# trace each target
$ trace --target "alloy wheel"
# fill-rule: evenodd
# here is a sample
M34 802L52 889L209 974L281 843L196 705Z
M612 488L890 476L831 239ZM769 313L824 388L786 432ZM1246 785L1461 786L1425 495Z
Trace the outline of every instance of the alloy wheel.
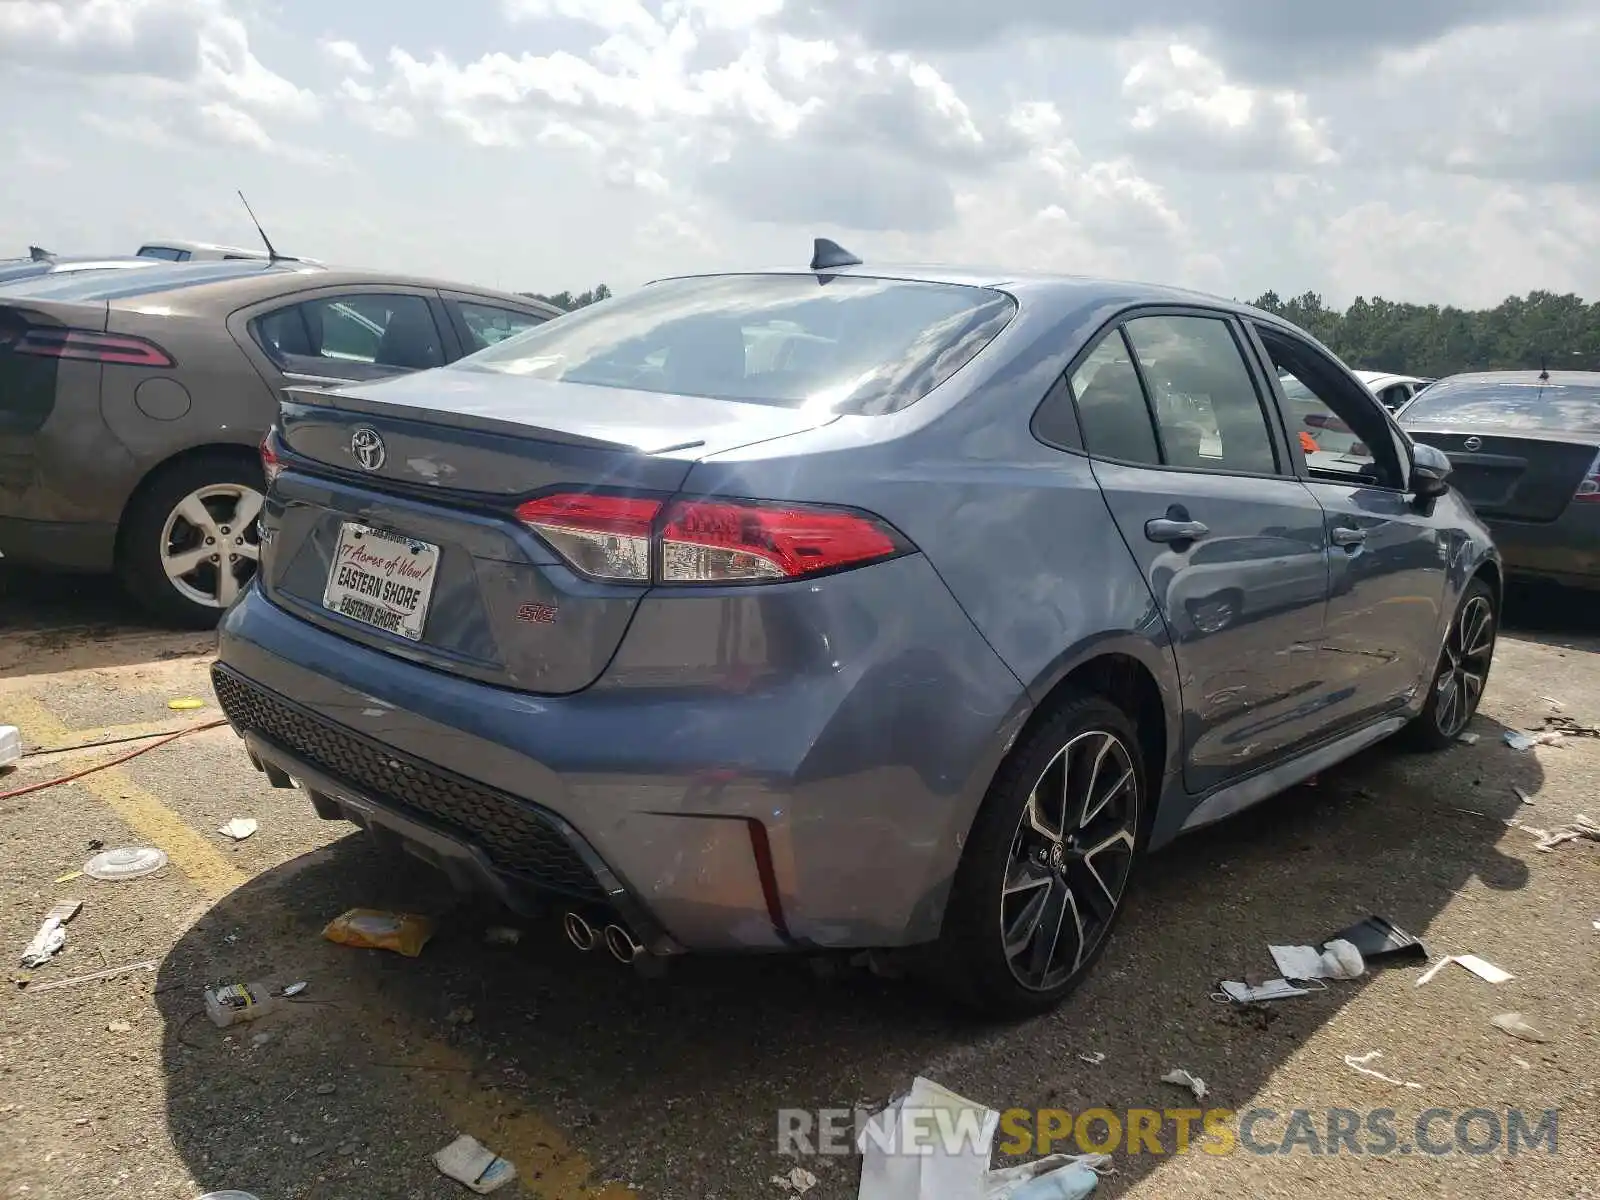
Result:
M1000 923L1005 956L1017 982L1031 990L1048 991L1068 980L1089 957L1110 926L1132 868L1136 850L1140 797L1133 752L1116 733L1093 729L1073 737L1050 761L1032 787L1010 847L1002 889Z
M1442 662L1436 682L1435 722L1440 734L1448 738L1454 737L1466 727L1475 712L1483 692L1493 653L1495 638L1494 614L1490 600L1482 595L1473 595L1465 603L1446 637Z
M220 609L229 606L254 575L259 558L259 534L256 522L263 504L262 493L244 484L226 483L202 487L187 495L169 514L161 532L159 549L162 569L174 589L188 600L203 606Z

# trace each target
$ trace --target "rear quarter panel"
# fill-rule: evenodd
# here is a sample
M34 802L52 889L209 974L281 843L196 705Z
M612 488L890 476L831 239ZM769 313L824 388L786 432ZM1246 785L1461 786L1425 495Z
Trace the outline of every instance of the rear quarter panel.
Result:
M696 465L685 482L684 491L845 504L882 515L915 543L981 634L1037 706L1072 669L1101 654L1120 653L1136 658L1150 670L1166 698L1167 775L1177 760L1179 687L1167 634L1145 580L1111 518L1085 457L1042 444L1029 429L1033 414L1069 361L1091 335L1124 306L1116 296L1067 312L1030 302L1024 292L1017 317L991 346L933 393L900 412L881 416L847 416L823 428L717 455ZM985 790L994 765L986 762L972 786ZM1021 728L1013 725L995 731L1008 744Z
M218 317L112 309L111 330L149 338L168 352L176 364L171 370L107 365L101 391L101 410L104 421L131 456L134 471L119 478L118 486L124 500L145 474L177 453L201 446L220 445L254 449L275 418L278 399L245 358Z

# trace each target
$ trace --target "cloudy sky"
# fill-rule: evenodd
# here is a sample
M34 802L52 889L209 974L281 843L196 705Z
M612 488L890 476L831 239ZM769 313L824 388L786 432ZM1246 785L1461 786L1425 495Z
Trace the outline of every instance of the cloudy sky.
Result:
M0 0L0 146L9 170L0 216L0 255L37 243L63 251L130 251L149 235L254 244L232 189L242 187L283 252L532 290L632 285L681 270L803 262L814 233L832 234L870 261L940 260L1129 275L1240 296L1314 289L1340 304L1359 294L1477 305L1539 287L1600 297L1600 5L1590 0L607 0Z

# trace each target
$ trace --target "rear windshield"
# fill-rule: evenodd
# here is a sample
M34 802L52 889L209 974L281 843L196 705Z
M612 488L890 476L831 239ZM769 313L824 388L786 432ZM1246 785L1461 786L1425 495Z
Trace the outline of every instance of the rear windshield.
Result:
M1594 384L1539 383L1535 381L1496 382L1446 379L1428 387L1400 412L1399 421L1405 427L1458 425L1464 428L1562 432L1600 433L1600 379Z
M719 276L664 281L554 320L461 360L453 369L483 370L598 386L738 400L792 408L814 406L842 413L877 414L904 408L937 387L987 345L1017 311L1014 299L1000 292L978 287L845 276L820 277L808 274Z
M0 295L7 297L23 296L72 302L105 302L171 291L179 288L219 282L282 269L260 261L154 264L131 271L83 271L61 272L0 284Z

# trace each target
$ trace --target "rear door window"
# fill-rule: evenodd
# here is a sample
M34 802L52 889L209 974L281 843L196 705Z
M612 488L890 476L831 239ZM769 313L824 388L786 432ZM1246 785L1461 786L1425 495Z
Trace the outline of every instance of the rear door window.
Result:
M1111 331L1072 374L1070 380L1087 449L1090 455L1129 463L1159 465L1161 457L1146 398L1133 359L1120 329Z
M272 361L286 371L340 378L362 379L441 366L445 360L443 341L429 301L419 295L360 293L315 298L279 308L251 320L251 334Z
M490 347L544 323L548 319L540 315L479 302L461 300L450 301L459 317L467 354Z
M1183 315L1135 317L1126 323L1125 330L1152 396L1165 459L1170 466L1258 474L1274 474L1279 467L1272 437L1258 391L1229 322L1220 318Z

